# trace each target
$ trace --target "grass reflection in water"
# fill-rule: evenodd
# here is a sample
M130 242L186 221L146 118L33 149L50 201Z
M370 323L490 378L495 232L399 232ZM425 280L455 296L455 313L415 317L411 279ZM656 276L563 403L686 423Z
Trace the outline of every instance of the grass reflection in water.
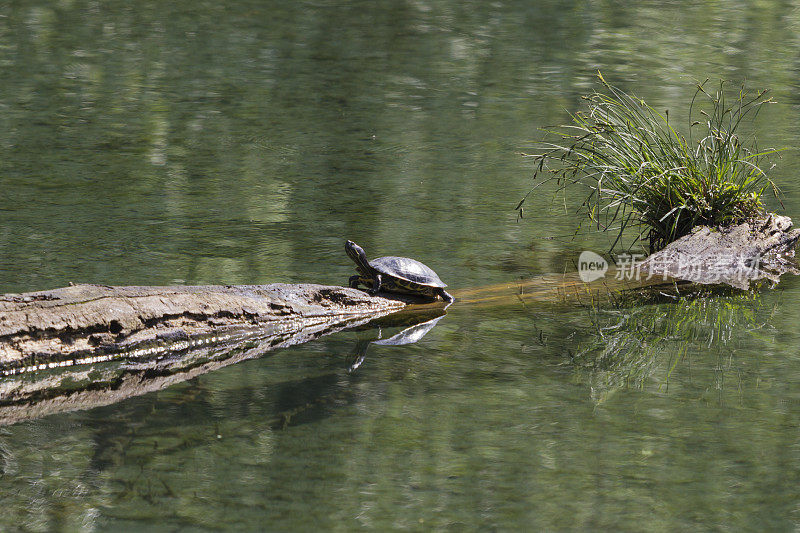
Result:
M591 386L594 400L602 403L615 389L631 386L645 388L653 384L662 392L668 391L673 374L681 365L691 366L693 357L699 354L718 354L716 382L707 386L724 387L723 373L727 370L738 372L736 347L751 337L762 337L775 331L770 321L779 303L765 304L760 292L733 292L723 295L710 295L707 289L689 295L674 297L661 294L651 296L650 301L634 306L621 302L609 308L598 306L587 307L588 318L587 339L580 342L574 351L569 351L571 360L578 372Z

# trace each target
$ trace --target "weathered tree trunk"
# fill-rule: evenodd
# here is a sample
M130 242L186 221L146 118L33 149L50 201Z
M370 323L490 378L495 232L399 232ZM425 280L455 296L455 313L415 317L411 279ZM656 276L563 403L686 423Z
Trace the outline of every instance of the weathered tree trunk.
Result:
M395 319L397 325L407 322L410 316L392 315L415 298L389 295L370 296L359 290L332 286L271 284L258 286L146 287L111 287L99 285L79 285L47 291L0 295L0 376L0 425L61 411L88 408L143 394L281 347L306 342L342 329ZM792 230L791 219L773 215L763 220L715 230L703 227L646 259L636 270L640 277L620 276L621 270L609 270L604 278L584 284L576 273L548 276L485 287L455 291L459 306L551 305L558 302L594 301L616 295L663 292L665 278L672 287L675 280L747 288L751 282L766 278L775 281L783 272L797 273L793 260L800 230ZM406 308L405 315L442 313L441 303ZM117 363L85 365L113 360Z
M800 238L800 229L792 229L792 220L788 217L771 214L765 218L723 228L700 227L692 233L672 243L662 250L648 257L641 265L642 270L652 275L703 284L725 284L747 290L752 283L765 279L776 282L781 275L788 272L798 273L794 260L797 243Z
M792 229L791 218L772 214L762 219L724 228L699 227L695 232L672 243L662 250L634 264L611 267L601 278L591 282L583 282L577 272L545 275L534 278L457 291L458 305L497 307L520 304L527 305L549 305L559 302L595 302L627 295L633 298L667 292L679 287L681 295L688 289L702 285L713 285L723 289L727 286L747 290L751 284L766 279L775 283L783 273L799 274L794 258L796 246L800 237L800 229Z
M184 349L204 343L224 341L225 336L251 328L257 332L268 326L274 330L296 331L311 325L340 322L353 317L373 316L402 308L412 298L397 296L370 296L356 289L308 284L294 285L272 284L259 286L147 287L112 287L97 285L80 285L47 291L0 296L0 374L10 374L120 356L137 357ZM661 282L679 280L703 284L724 284L746 289L752 282L767 278L774 281L784 272L795 272L794 250L800 236L788 217L771 215L765 219L720 229L701 228L646 259L640 266L642 279L622 279L611 270L605 278L586 285L574 275L547 277L457 292L460 305L504 305L517 301L527 302L582 298L589 292L599 296L655 285Z
M42 292L0 295L0 348L5 376L0 378L0 426L55 413L105 405L161 389L244 360L260 357L274 349L308 342L341 330L362 327L372 320L383 327L428 321L430 313L443 314L442 304L419 305L403 309L407 301L417 303L414 298L371 296L356 289L308 284L293 285L275 284L259 286L149 287L116 287L82 285Z
M79 285L46 291L0 296L0 373L5 375L122 357L146 357L206 344L223 342L230 337L240 337L250 332L254 334L293 332L322 324L331 325L358 318L382 315L405 306L402 300L369 295L356 289L308 284L293 285L272 284L257 286L233 286L113 287L98 285Z
M102 363L77 365L29 374L12 375L0 378L0 425L7 425L30 419L39 418L61 412L88 409L118 402L128 398L160 390L176 384L243 361L264 356L273 350L311 341L347 328L362 326L372 318L351 316L347 319L332 323L322 322L295 330L282 328L276 324L263 323L260 327L224 335L219 342L198 343L190 349L168 353L155 353L148 357L130 358Z

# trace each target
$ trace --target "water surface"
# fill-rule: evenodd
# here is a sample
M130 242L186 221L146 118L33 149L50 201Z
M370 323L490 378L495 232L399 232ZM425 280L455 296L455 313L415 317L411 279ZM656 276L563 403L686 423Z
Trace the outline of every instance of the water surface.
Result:
M0 292L39 290L79 282L122 284L317 282L343 285L354 267L342 250L345 239L354 239L372 255L411 255L431 265L455 291L571 270L581 249L606 250L608 236L574 232L579 198L536 195L521 223L512 209L530 185L531 163L520 155L542 137L541 127L563 122L594 84L595 71L681 120L697 79L729 79L772 89L778 101L747 127L764 147L789 147L770 174L785 192L785 214L800 217L797 146L800 6L785 2L722 4L671 2L352 2L111 3L65 2L0 2ZM24 530L407 529L413 530L540 529L798 529L800 365L796 348L800 285L791 278L772 290L699 299L581 306L577 302L455 306L422 341L404 346L372 345L358 370L348 371L358 343L376 331L348 332L246 361L151 394L94 409L54 415L0 428L0 492L4 503L3 528Z

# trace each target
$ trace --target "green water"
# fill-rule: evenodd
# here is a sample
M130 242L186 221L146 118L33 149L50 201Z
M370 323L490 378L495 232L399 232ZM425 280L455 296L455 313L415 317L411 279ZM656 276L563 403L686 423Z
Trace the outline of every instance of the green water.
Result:
M571 240L579 197L556 202L546 193L529 200L527 218L518 224L513 207L530 186L531 164L519 154L578 106L600 68L607 79L681 118L697 79L722 77L772 89L779 103L765 109L751 129L762 147L789 147L770 174L784 191L785 214L800 219L799 153L800 6L790 2L717 3L649 2L90 2L65 0L57 2L0 2L0 293L36 290L80 282L147 285L292 282L344 283L354 270L342 247L349 237L375 255L411 255L432 266L454 291L569 270L582 249L605 250L609 238L585 233ZM0 428L0 530L388 530L795 530L800 528L800 331L800 281L786 278L778 288L750 295L585 308L575 304L480 306L455 304L430 333L415 345L371 346L360 368L349 373L356 342L371 332L345 332L224 368L169 388L95 409L57 414Z

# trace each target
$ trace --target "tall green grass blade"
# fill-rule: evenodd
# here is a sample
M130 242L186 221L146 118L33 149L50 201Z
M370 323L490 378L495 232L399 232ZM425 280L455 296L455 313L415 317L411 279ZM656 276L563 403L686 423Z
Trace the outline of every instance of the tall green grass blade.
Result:
M628 94L610 84L598 73L604 92L595 92L585 97L588 109L569 115L573 123L550 130L561 139L560 143L541 143L542 151L532 155L535 161L534 186L516 207L520 211L531 192L545 183L555 181L560 193L577 186L587 189L587 195L579 211L599 229L619 231L611 248L621 241L628 228L638 229L635 240L648 239L651 252L687 234L698 224L717 226L736 223L763 213L762 195L768 188L777 196L779 191L760 166L764 158L780 151L775 149L760 150L748 148L736 132L744 120L755 119L763 105L772 102L765 90L750 93L741 86L731 104L726 84L722 81L715 91L706 90L707 80L699 84L689 106L688 139L670 124L668 111L660 113L641 99ZM703 134L695 141L694 130L703 127Z

